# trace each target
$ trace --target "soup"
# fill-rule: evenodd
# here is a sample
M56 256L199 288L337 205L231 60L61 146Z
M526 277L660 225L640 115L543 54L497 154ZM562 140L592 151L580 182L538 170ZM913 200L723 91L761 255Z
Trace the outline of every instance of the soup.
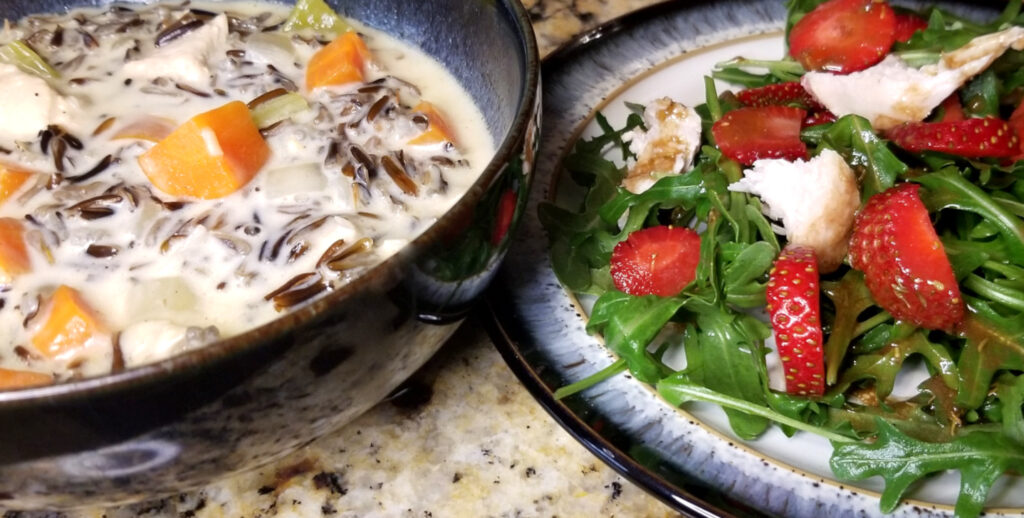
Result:
M456 81L435 60L389 36L344 20L317 33L306 30L288 10L272 4L153 4L34 16L8 24L0 37L0 223L0 387L9 388L89 376L154 361L251 329L338 287L394 253L443 214L478 176L494 151L483 117Z

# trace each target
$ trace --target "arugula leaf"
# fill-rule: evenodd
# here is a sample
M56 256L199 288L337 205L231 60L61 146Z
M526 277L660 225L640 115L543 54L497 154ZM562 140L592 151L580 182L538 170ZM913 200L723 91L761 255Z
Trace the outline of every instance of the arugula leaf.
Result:
M600 211L603 206L620 195L619 185L626 172L599 154L615 139L608 136L598 136L591 140L579 142L563 164L578 185L588 187L580 208L573 210L548 202L541 203L538 208L538 216L549 237L551 245L550 255L554 272L561 282L571 289L578 292L599 294L611 285L607 273L607 261L611 250L618 241L616 222L606 222L601 219Z
M643 221L655 206L669 207L680 206L686 208L694 208L698 200L704 193L705 188L700 174L695 169L680 175L672 174L659 179L653 186L638 195L621 188L616 196L601 206L598 213L603 221L610 225L616 224L628 211L629 219L622 229L623 233L627 234L640 228Z
M957 400L960 405L966 408L976 408L983 403L996 372L1003 369L1024 370L1024 319L1001 319L978 304L968 301L968 307L972 310L961 325L961 333L966 339L957 367L961 386Z
M949 351L941 344L929 341L923 332L918 331L905 338L893 340L891 344L873 353L856 356L851 363L843 372L837 384L829 392L844 392L853 384L859 381L869 379L874 380L875 392L879 400L883 400L891 394L896 379L906 359L915 354L922 356L941 377L949 387L955 388L961 385L957 367Z
M991 259L991 255L986 249L975 246L978 243L971 241L962 241L944 236L940 238L943 244L944 249L953 269L955 277L960 281L968 275Z
M862 200L867 200L870 196L884 191L894 185L897 179L905 175L909 168L895 156L883 140L877 136L868 120L856 115L847 115L834 122L823 135L823 142L843 155L847 163L854 169L861 180Z
M614 376L627 369L627 364L625 360L620 358L601 370L583 379L568 385L559 388L553 394L554 398L558 400L562 399L583 391L598 384L603 381Z
M697 311L695 332L687 336L686 346L687 364L686 374L695 381L711 390L763 406L766 400L760 365L764 362L761 342L768 332L764 324L750 316L726 311L723 307L712 305L701 305L692 298L686 309ZM733 431L741 438L752 439L764 432L768 425L768 420L763 417L727 408L726 413ZM699 355L699 369L690 368L690 355ZM757 327L745 327L752 322L744 322L745 318L755 320ZM750 334L761 331L760 336Z
M928 26L923 30L916 32L906 43L897 43L894 47L894 51L914 67L936 62L940 52L951 51L961 47L975 37L990 31L986 27L956 16L939 8L932 8L928 16Z
M632 374L641 381L654 384L665 374L665 369L647 349L649 344L684 303L684 299L677 297L660 297L653 295L639 297L630 295L614 290L610 290L599 297L594 306L586 330L591 333L600 333L604 338L608 347L626 361Z
M893 335L895 331L894 326L890 324L881 324L873 327L864 333L863 336L849 347L849 352L853 354L864 354L876 351L888 345L892 342Z
M712 74L713 78L748 88L764 86L771 83L799 81L805 71L802 66L794 60L788 58L780 60L758 60L739 57L715 64ZM750 69L765 70L765 74L756 74L749 71Z
M948 167L938 171L910 179L923 185L926 189L921 192L921 198L930 211L935 211L950 208L973 212L981 216L997 227L1011 256L1019 259L1024 259L1024 221L1011 213L991 198L984 190L965 179L955 168Z
M728 303L745 308L762 308L765 304L765 294L766 278L775 258L778 254L778 250L768 242L758 241L750 244L732 242L721 244L722 254L725 259L722 271L723 275L723 289Z
M825 347L826 383L830 385L835 383L843 359L850 344L853 339L859 316L865 310L874 306L874 301L864 281L863 273L851 269L837 282L826 281L821 283L822 291L830 298L836 309L829 336L826 342Z
M1001 402L1001 418L1004 434L1015 441L1021 446L1024 446L1024 408L1024 375L1016 376L1004 375L995 383L993 391L995 397Z
M737 412L751 416L773 421L785 426L819 435L837 443L852 441L850 437L791 417L764 405L759 405L712 390L690 380L686 372L679 372L663 379L657 385L658 393L676 407L691 401L699 401L717 404L729 411Z
M550 256L553 270L560 282L564 284L568 289L578 292L587 292L593 284L590 270L589 259L583 247L574 246L566 240L553 240L551 244Z
M603 114L599 112L595 115L595 120L604 133L584 143L585 146L604 148L606 145L611 144L619 149L621 153L621 159L624 161L634 156L628 145L623 139L623 135L637 127L643 127L642 109L640 113L631 113L627 118L627 122L623 127L618 130L613 129Z
M1012 310L1024 311L1024 291L1006 285L997 281L991 281L974 274L970 274L963 280L963 286L971 290L976 294L984 296L994 303L996 303Z
M965 113L972 116L981 117L999 117L1000 99L1001 93L1000 84L994 72L990 68L973 79L963 88L962 99Z
M1021 470L1024 466L1024 451L1001 433L981 432L968 433L948 443L929 443L910 438L882 419L877 419L878 434L875 442L835 443L830 465L837 477L848 480L860 480L877 475L885 479L885 488L880 501L881 510L886 513L894 511L907 489L914 483L931 474L956 468L961 474L960 494L956 502L955 511L957 517L976 516L982 511L985 499L994 481L1009 469Z

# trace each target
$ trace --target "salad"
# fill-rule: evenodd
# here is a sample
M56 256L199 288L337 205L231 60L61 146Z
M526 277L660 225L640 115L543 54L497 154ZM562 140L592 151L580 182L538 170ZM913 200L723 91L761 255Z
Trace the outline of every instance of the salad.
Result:
M1024 469L1024 167L1024 51L1024 19L1019 2L1010 2L997 19L979 23L938 8L913 11L878 0L789 0L785 55L774 61L736 59L719 64L705 82L706 102L694 108L664 97L635 107L621 128L596 115L603 134L578 141L562 166L584 193L578 204L542 203L539 216L550 238L553 269L566 288L594 299L587 324L620 358L611 366L555 393L563 398L625 370L676 405L698 400L721 405L736 436L752 440L776 425L796 441L809 432L832 441L831 469L839 480L883 477L882 510L893 511L913 484L942 471L959 471L961 486L955 509L957 516L978 516L996 479ZM898 390L909 378L912 390Z

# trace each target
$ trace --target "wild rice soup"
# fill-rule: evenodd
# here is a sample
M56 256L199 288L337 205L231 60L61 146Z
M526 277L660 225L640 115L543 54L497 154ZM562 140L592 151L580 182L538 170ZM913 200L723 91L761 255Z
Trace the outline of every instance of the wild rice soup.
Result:
M451 206L491 157L494 149L481 114L455 80L430 57L381 33L356 25L353 32L324 37L287 29L288 10L271 4L124 6L32 17L7 24L0 38L0 238L0 389L94 375L157 360L249 329L342 284L397 251Z

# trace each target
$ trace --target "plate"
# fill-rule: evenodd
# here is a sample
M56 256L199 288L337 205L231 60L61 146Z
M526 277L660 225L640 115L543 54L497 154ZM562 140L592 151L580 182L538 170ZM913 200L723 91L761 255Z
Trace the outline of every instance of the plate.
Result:
M827 464L832 448L826 440L806 433L787 439L776 426L755 441L743 441L733 436L720 408L695 403L678 410L659 397L652 388L622 373L562 402L553 398L553 390L591 375L616 360L599 339L585 332L585 305L563 289L550 268L546 236L537 218L537 204L554 196L572 196L558 189L560 162L577 138L599 133L593 114L600 110L614 126L621 126L628 112L624 102L643 104L664 95L692 106L704 100L703 78L716 63L741 55L750 58L778 59L783 53L782 25L785 14L784 1L731 0L711 2L667 2L627 15L582 36L550 56L544 64L544 119L533 188L518 236L488 296L492 337L509 365L538 400L570 433L615 469L674 508L689 516L743 516L780 515L801 517L882 516L877 502L883 482L878 478L852 483L835 481ZM952 516L951 506L959 490L959 475L950 473L930 479L913 490L892 516ZM990 491L988 514L1024 516L1024 477L1003 477ZM964 4L947 6L963 14L982 9L978 3Z

